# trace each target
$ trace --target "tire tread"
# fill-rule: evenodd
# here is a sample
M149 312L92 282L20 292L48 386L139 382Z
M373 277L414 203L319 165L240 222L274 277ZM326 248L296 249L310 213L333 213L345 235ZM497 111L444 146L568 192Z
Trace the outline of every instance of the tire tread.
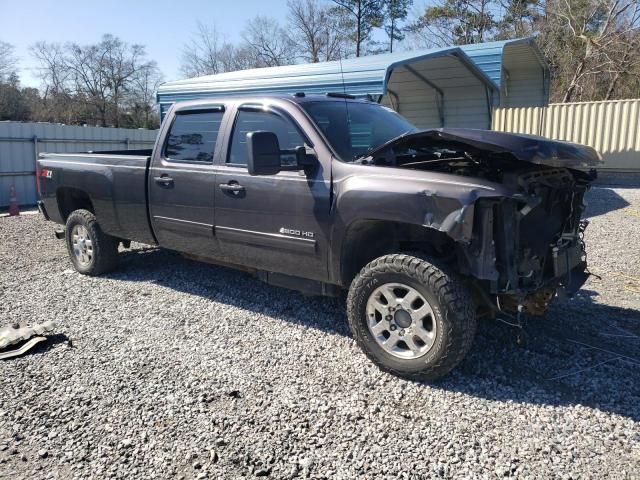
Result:
M70 257L74 266L80 273L92 276L96 276L106 273L115 269L118 263L118 240L111 236L103 232L94 214L88 210L80 209L72 212L67 219L66 226L66 239L65 239ZM89 268L80 270L73 259L73 253L70 240L71 230L74 224L80 224L85 226L92 237L93 243L94 256L95 260Z
M401 253L386 255L373 260L362 269L351 284L347 301L347 313L351 329L358 344L372 361L381 369L395 375L418 380L433 380L444 376L462 360L472 345L476 329L476 321L475 312L471 298L459 275L435 261L419 254L410 254ZM386 273L401 273L417 280L434 291L441 305L447 331L447 343L444 347L443 354L435 362L419 372L405 372L388 366L370 351L368 345L362 338L357 324L360 320L356 311L357 305L355 297L374 276Z

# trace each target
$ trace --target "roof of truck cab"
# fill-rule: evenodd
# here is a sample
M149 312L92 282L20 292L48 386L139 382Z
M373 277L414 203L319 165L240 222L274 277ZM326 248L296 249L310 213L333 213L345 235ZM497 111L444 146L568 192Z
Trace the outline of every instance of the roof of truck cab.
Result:
M196 106L203 106L209 105L214 106L224 102L240 102L248 104L254 103L259 104L267 102L270 100L284 100L299 104L314 102L336 102L365 103L375 105L380 104L364 97L337 96L333 96L329 94L307 94L304 92L297 92L293 94L283 93L275 93L240 95L235 94L223 95L192 100L182 101L176 104L178 108L185 108L191 105ZM340 94L342 92L334 92Z

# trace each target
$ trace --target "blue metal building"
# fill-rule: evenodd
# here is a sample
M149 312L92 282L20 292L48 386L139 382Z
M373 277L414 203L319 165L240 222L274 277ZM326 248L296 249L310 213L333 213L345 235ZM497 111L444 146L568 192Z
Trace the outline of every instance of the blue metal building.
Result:
M462 46L386 54L327 62L255 69L225 73L165 83L158 90L157 98L163 115L173 102L226 95L243 95L269 93L293 93L302 91L308 93L346 92L358 96L366 96L390 106L422 128L447 126L452 127L490 128L493 108L500 106L539 106L548 104L548 68L532 38L527 38Z

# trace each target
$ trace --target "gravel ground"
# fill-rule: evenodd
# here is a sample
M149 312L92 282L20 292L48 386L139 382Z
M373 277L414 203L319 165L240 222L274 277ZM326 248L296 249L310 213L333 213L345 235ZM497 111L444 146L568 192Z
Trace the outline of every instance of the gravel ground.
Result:
M554 304L545 319L530 319L522 332L499 322L482 322L473 350L458 369L435 385L406 381L381 373L361 354L350 337L339 300L307 297L260 283L246 274L186 260L174 253L140 246L123 253L120 271L101 278L86 278L71 270L63 243L53 237L54 226L35 216L0 219L0 323L59 321L58 334L29 355L0 363L0 478L250 478L264 476L275 478L640 478L640 189L595 188L589 195L592 222L586 234L592 270L603 278L592 278L575 300Z

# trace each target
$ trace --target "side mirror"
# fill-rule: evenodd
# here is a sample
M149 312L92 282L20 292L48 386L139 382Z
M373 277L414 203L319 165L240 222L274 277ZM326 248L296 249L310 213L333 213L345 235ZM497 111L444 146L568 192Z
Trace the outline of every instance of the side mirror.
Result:
M281 169L280 147L277 136L273 132L261 131L255 131L247 133L248 163L248 170L250 175L273 175L279 173Z
M300 146L295 148L296 161L299 168L304 169L309 167L313 167L318 164L318 161L314 149L306 149L308 147Z

